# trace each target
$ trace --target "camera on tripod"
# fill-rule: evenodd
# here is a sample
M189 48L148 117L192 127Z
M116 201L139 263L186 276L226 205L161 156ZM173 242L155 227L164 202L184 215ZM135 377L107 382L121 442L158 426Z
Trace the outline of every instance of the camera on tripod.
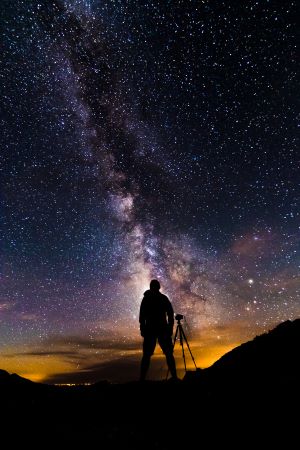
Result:
M183 319L185 317L181 314L176 314L175 316L175 320L179 321Z

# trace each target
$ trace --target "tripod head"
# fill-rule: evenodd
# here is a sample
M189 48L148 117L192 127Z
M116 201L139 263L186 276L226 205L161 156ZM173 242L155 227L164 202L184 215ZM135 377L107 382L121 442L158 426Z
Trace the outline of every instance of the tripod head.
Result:
M180 321L184 319L184 316L181 314L176 314L175 316L175 320L177 320L177 323L180 324Z

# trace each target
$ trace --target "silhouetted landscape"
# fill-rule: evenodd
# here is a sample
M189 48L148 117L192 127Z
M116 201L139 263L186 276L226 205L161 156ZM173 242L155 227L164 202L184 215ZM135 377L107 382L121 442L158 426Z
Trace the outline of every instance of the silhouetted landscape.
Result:
M150 449L187 448L193 445L200 447L204 444L237 446L278 443L281 438L287 444L297 429L295 425L298 416L300 367L299 363L300 319L282 323L272 330L232 350L207 369L188 372L182 381L173 383L167 381L117 384L101 381L89 386L57 386L31 382L15 374L0 370L2 442L37 445L41 448L49 444L55 445L61 442L102 445L106 448L145 448Z

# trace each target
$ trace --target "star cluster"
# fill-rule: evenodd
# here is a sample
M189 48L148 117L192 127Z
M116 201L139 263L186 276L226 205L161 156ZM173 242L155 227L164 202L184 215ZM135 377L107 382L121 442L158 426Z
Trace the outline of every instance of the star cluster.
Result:
M214 349L217 341L237 343L281 321L299 317L299 183L297 118L296 5L294 1L159 1L41 0L4 0L1 6L2 38L3 43L1 79L1 232L0 361L8 369L30 357L32 379L38 371L44 375L83 367L92 352L91 368L132 354L139 355L138 316L140 301L152 278L158 278L177 311L185 314L191 340ZM34 361L42 356L66 357L67 366L43 363L46 367L37 369ZM116 342L115 351L107 341Z

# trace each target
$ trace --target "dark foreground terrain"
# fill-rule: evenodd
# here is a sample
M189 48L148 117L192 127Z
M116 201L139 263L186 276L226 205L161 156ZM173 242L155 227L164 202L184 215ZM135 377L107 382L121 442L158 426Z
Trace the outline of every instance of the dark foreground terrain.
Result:
M289 448L298 442L300 377L299 364L300 320L292 322L285 322L267 334L258 337L227 354L209 369L188 373L180 383L164 382L131 383L118 385L100 382L90 386L62 387L34 383L0 370L1 426L1 443L7 443L3 448L27 446L41 449L61 445L73 447L77 444L86 448L148 449L201 448Z

